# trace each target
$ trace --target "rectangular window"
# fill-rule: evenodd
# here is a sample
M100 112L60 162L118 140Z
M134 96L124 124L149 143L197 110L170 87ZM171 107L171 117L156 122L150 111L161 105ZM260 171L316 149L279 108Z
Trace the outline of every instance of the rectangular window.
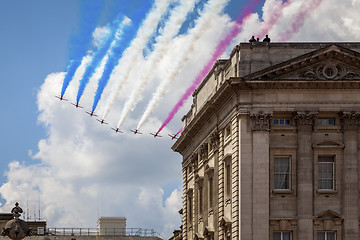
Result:
M273 232L273 240L291 240L291 232Z
M274 189L290 189L290 157L286 156L282 156L284 157L274 157Z
M191 226L192 222L192 218L193 218L192 214L193 202L192 204L193 199L192 197L192 193L189 193L188 196L188 210L187 208L188 214L188 221Z
M335 119L333 118L326 118L322 119L317 119L317 125L324 126L330 126L335 125Z
M230 125L226 127L224 133L224 135L225 139L229 137L230 137L231 133L231 129Z
M290 119L274 119L273 122L274 125L277 126L289 126L290 124Z
M201 216L203 209L203 190L201 185L200 185L198 190L199 196L199 213Z
M225 195L226 197L230 197L231 195L231 165L230 160L226 162L225 163L225 185L226 183L225 190Z
M318 232L317 235L317 240L336 240L336 232L324 231L322 232Z
M334 156L319 156L318 159L318 189L324 189L333 190L334 188Z
M213 178L211 177L209 177L209 181L208 182L209 186L208 190L209 188L209 208L212 208L213 206Z

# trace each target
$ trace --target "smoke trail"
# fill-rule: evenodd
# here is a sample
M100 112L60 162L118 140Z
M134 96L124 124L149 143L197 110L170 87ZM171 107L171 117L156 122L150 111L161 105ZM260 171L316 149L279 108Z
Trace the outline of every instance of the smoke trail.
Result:
M166 11L171 1L167 0L156 0L154 5L146 17L144 21L138 31L135 39L131 43L130 47L125 50L124 55L119 64L127 64L128 66L125 71L126 72L120 73L117 80L118 84L115 89L111 94L108 99L107 103L104 110L103 119L105 119L109 111L113 105L117 97L123 86L128 80L131 72L140 60L140 56L142 56L142 52L151 35L153 34L156 29L161 18Z
M182 132L183 128L182 128L174 135L176 136Z
M291 25L291 28L287 30L281 34L280 41L285 42L283 41L288 41L304 24L306 17L309 15L321 4L322 0L311 0L301 5L299 9L301 10L297 12L297 14L292 18L294 19Z
M97 21L100 15L103 5L102 1L97 1L94 0L90 1L82 1L83 5L81 9L81 22L78 34L72 38L71 42L70 57L69 55L70 60L70 64L68 65L67 72L64 79L62 88L61 92L61 96L64 96L65 92L73 77L78 67L80 66L82 59L85 55L89 47L92 38L92 34L96 27Z
M270 31L280 18L281 17L283 13L283 9L287 7L295 1L293 0L291 0L284 2L281 0L275 0L275 3L271 3L271 8L272 8L269 12L269 18L264 20L261 25L260 30L255 34L253 35L257 35L260 39L264 38L264 36L270 32Z
M103 73L98 82L98 86L95 94L93 102L92 111L96 111L95 110L103 92L115 67L118 65L119 60L123 55L125 50L128 46L134 37L144 15L147 10L147 6L141 5L131 18L133 27L128 29L124 34L124 37L115 41L111 48L110 53L108 53L108 58L106 64L105 64Z
M231 40L239 34L242 29L242 25L244 20L252 14L255 9L257 5L261 3L261 0L252 0L249 4L245 6L241 14L237 19L230 33L226 35L225 39L220 42L216 48L210 60L203 68L197 76L190 87L186 91L174 107L169 114L167 118L157 132L158 133L169 123L180 108L188 98L194 91L211 69L216 61L222 54L226 49L227 45L231 42Z
M206 32L211 21L222 12L225 6L230 0L211 0L204 6L204 10L201 12L199 17L196 21L196 26L191 30L190 30L188 43L182 47L181 55L177 56L176 62L172 64L172 69L168 73L157 89L147 107L144 113L139 122L137 129L141 128L141 127L146 120L151 114L157 105L160 100L164 95L168 87L176 78L180 72L183 66L186 64L190 57L190 54L194 51L194 47L202 35Z
M175 37L178 33L189 12L193 10L194 7L197 0L182 0L182 2L176 7L172 9L170 15L169 19L166 23L165 27L160 31L164 34L159 35L155 40L154 49L152 53L148 58L145 68L142 72L139 80L137 85L133 88L127 101L125 102L124 107L120 116L119 124L117 125L121 126L123 122L139 100L142 92L154 74L156 67L166 54L169 49L170 51L169 44L174 36Z
M91 63L87 67L80 81L80 85L78 91L76 100L78 104L89 81L101 61L105 56L110 47L110 46L115 44L114 41L119 40L123 32L123 28L129 24L130 24L131 20L129 18L125 17L121 14L119 14L115 19L111 25L110 28L110 33L108 34L106 42L98 49L92 59Z

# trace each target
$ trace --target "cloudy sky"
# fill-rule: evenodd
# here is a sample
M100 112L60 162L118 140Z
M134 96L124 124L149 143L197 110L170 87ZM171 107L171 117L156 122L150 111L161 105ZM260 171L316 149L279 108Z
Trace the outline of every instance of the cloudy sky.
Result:
M54 1L40 0L24 1L0 0L0 63L1 82L0 105L1 117L0 122L1 140L0 211L8 213L17 200L26 211L24 218L40 217L47 219L49 227L96 227L97 218L101 216L123 216L127 218L127 226L154 229L166 237L181 225L179 211L181 207L181 156L170 149L173 142L166 134L178 132L182 128L181 118L188 110L192 100L188 100L161 132L162 138L154 138L148 133L157 131L175 105L200 72L209 62L222 40L237 27L236 20L249 10L253 13L243 21L240 30L219 57L225 58L236 44L246 41L253 35L261 37L267 32L273 41L324 41L329 42L360 41L360 0L295 0L284 2L277 0L256 1L224 0L183 0L92 1L70 0ZM94 98L99 91L99 79L108 80L94 111L101 117L106 117L107 125L102 125L84 112L94 110ZM54 97L61 93L68 68L75 58L80 59L79 65L66 88L64 96L70 101L60 101ZM84 109L77 109L69 102L76 102L80 85L86 71L91 73L79 103ZM140 126L141 135L135 135L129 131ZM110 47L101 56L100 51L108 42ZM103 74L111 66L110 59L113 66L107 79ZM115 133L110 127L122 129L123 134ZM93 71L86 70L93 65ZM100 60L95 64L96 56Z

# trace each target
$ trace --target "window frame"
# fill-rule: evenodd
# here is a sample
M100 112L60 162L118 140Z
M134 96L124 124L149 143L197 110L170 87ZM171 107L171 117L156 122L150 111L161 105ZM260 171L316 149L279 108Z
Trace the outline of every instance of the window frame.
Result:
M290 239L291 240L293 239L292 235L292 231L273 231L272 240L284 240L284 233L289 233ZM280 233L280 239L275 239L275 236L273 236L277 233Z
M272 123L273 126L281 127L284 126L291 126L291 119L289 118L273 118Z
M274 177L273 178L273 190L281 190L279 191L286 190L291 190L292 182L291 180L292 172L291 156L289 155L275 155L273 158L274 169L273 172ZM288 161L288 172L286 173L288 177L288 188L277 188L276 180L276 176L279 175L284 175L284 173L278 173L276 170L276 159L281 159L279 158L287 159Z
M318 155L317 158L317 190L324 191L335 191L336 189L336 155ZM332 176L331 178L327 177L321 177L320 174L321 176L320 169L321 171L320 165L324 164L328 164L331 163L332 167ZM325 181L329 181L330 179L332 186L332 188L330 188L320 187L321 183L321 180L323 180L322 184ZM329 161L325 161L326 158L330 159L331 158L333 160ZM320 161L320 159L323 159L323 161ZM322 173L325 174L327 173Z
M297 178L296 174L297 168L296 170L297 163L296 165L297 157L297 146L292 146L284 147L278 146L280 147L271 147L270 150L270 187L271 197L275 197L275 198L287 196L295 196L296 191L297 187ZM274 186L275 177L274 172L274 158L279 156L286 156L290 157L290 182L289 189L275 189Z
M329 231L319 230L318 232L317 230L316 238L317 240L319 239L318 236L319 233L323 233L325 234L324 236L324 240L328 240L328 233L334 233L334 239L332 240L336 240L337 239L337 235L336 233L338 232L334 231Z

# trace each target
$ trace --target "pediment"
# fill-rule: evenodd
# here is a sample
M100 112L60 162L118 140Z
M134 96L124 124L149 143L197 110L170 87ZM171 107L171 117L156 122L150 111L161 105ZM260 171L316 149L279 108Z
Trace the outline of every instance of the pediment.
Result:
M284 62L251 74L244 77L244 80L249 82L256 81L270 81L275 80L280 81L325 81L360 80L360 53L346 48L335 45L331 45L331 46L320 49Z
M317 219L337 219L342 220L344 219L342 215L331 210L327 210L325 211L320 213L314 216L315 221Z
M318 142L314 144L313 143L313 148L344 148L344 144L342 142L335 140L328 139L330 140L325 140Z

